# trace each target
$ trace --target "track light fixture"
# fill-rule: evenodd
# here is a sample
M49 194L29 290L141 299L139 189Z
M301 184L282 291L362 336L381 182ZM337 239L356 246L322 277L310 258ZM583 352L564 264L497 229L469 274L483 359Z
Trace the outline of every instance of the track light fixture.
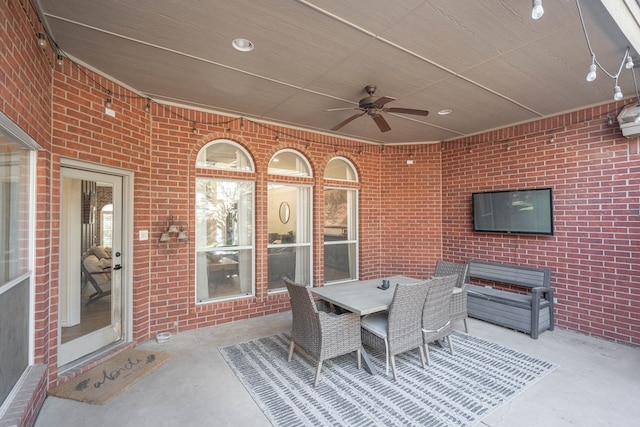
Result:
M542 0L533 0L532 3L532 19L536 20L540 19L543 15L544 14L544 10L542 4Z
M43 49L47 48L46 47L46 37L44 33L38 33L37 36L38 41L38 45Z

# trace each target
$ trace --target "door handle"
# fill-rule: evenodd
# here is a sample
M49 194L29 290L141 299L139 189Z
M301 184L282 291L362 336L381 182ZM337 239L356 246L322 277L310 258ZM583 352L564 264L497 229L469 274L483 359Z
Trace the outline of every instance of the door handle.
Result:
M115 264L113 268L113 270L118 270L122 269L122 268L121 264Z

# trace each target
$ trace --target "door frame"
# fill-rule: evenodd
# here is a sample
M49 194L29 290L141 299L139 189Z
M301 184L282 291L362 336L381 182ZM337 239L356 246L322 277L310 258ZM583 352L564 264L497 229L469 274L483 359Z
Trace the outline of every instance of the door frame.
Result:
M121 261L123 267L121 273L122 317L122 340L117 342L97 352L101 353L108 350L113 346L125 342L133 342L133 327L132 323L133 313L133 247L134 177L134 172L130 170L68 158L60 158L60 174L63 168L69 168L79 170L83 170L110 175L117 176L122 179L122 220ZM64 365L66 371L86 362L84 357ZM61 344L61 334L58 333L58 349ZM57 250L62 254L62 247ZM57 310L58 318L61 314ZM57 287L60 288L60 282Z

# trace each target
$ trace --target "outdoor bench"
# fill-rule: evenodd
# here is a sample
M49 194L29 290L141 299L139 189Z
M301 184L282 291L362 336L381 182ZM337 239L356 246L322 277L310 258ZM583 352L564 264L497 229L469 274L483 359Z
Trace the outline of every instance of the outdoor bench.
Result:
M550 286L550 270L546 268L539 268L475 260L467 260L469 266L467 276L468 288L468 315L472 317L527 333L535 340L541 331L554 329L553 292ZM509 285L513 290L493 288L493 284ZM483 283L473 283L474 279L481 279Z

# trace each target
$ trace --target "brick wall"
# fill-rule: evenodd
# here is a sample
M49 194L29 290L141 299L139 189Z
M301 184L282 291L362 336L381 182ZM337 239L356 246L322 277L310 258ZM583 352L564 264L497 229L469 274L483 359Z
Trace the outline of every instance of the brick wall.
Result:
M382 225L379 240L379 259L382 275L402 274L410 277L425 278L432 274L437 260L441 258L442 214L441 210L442 184L440 173L441 163L439 144L416 146L393 146L385 147L382 156L380 173L382 177L379 199L379 206Z
M36 166L39 171L49 171L51 162L46 150L50 149L52 102L52 69L55 56L49 44L44 50L38 46L36 34L44 31L35 12L28 1L0 0L0 87L0 111L45 149L39 153ZM48 335L50 307L57 302L54 293L49 292L49 283L54 273L47 267L51 257L51 248L54 243L48 232L51 227L50 217L51 205L50 191L52 183L45 172L37 175L36 224L36 234L35 255L38 260L34 274L35 284L34 305L35 309L34 358L35 365L30 368L24 383L0 420L0 424L24 426L32 425L45 398L48 385L46 367L46 361L51 353L50 339Z
M556 320L558 325L586 333L627 343L640 344L640 221L640 140L636 137L628 139L623 137L617 124L607 125L607 114L615 115L625 103L613 103L598 107L442 144L443 219L443 258L460 261L471 258L552 268L551 284L557 293ZM533 236L472 233L471 193L477 191L529 188L552 187L555 232L553 236Z

